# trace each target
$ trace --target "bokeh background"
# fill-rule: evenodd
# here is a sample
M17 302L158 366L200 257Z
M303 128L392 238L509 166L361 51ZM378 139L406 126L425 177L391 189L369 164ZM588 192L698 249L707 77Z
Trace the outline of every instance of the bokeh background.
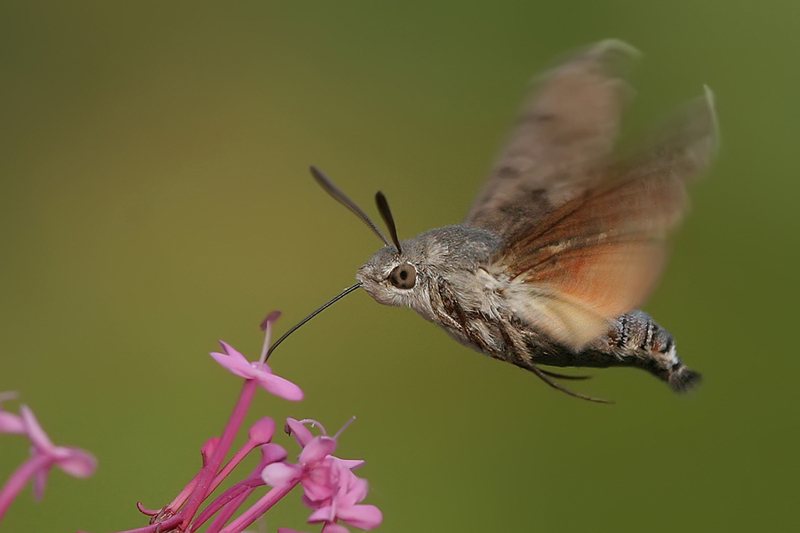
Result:
M340 456L366 458L371 502L386 514L382 531L786 531L796 526L798 493L798 383L797 311L800 84L800 3L783 1L731 2L725 0L502 2L359 2L225 2L210 7L193 2L1 2L0 15L0 390L17 390L56 442L90 449L101 461L96 476L80 481L54 471L43 503L35 504L28 489L5 517L3 531L112 531L146 524L133 505L163 506L198 469L200 444L221 429L241 385L206 356L221 338L255 357L262 341L257 324L271 309L282 309L279 334L353 281L355 270L380 244L373 234L321 191L308 175L308 164L317 164L370 213L377 188L389 195L402 237L461 220L503 139L530 77L566 51L610 36L628 41L645 53L632 78L639 93L628 122L632 132L710 86L716 92L723 140L720 156L710 175L693 189L693 211L674 241L674 255L661 285L645 308L676 335L684 361L706 374L698 392L683 398L641 371L611 368L576 386L581 392L617 400L613 407L582 402L555 392L528 373L474 354L408 310L380 307L361 291L347 298L302 329L275 354L273 369L304 387L308 398L299 405L260 395L250 416L315 417L334 431L354 414L359 418L340 438ZM7 477L28 453L21 438L0 438L0 478ZM304 529L305 509L288 501L273 512L269 525ZM290 438L276 437L294 453Z

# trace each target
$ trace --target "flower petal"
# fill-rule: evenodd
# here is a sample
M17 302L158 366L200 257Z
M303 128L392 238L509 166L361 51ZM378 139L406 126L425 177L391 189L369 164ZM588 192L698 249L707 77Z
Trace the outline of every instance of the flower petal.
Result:
M35 416L30 408L23 404L20 407L21 418L25 426L25 432L28 436L36 450L41 453L48 454L52 454L55 446L46 434L39 424Z
M314 437L310 430L301 422L293 418L287 418L286 423L292 435L301 447L305 447Z
M332 463L328 457L326 459L314 467L305 470L303 478L301 481L304 493L308 500L316 504L312 507L317 507L317 503L324 502L334 497L339 491L338 473L332 470Z
M236 353L238 357L217 352L211 352L210 355L222 366L229 371L238 376L248 379L253 379L255 371L241 354Z
M0 404L5 401L9 400L13 400L17 398L18 397L18 393L14 391L7 391L3 392L0 392Z
M259 371L255 376L262 388L279 397L292 401L301 401L304 397L303 391L295 384L279 376L267 372Z
M58 459L56 464L64 471L74 477L83 478L91 476L97 468L97 461L94 456L82 450L75 448L68 448L60 447L62 458Z
M232 358L247 361L243 354L234 348L229 344L225 341L219 340L219 344L222 346L224 353Z
M365 460L348 460L336 458L339 462L343 464L347 469L353 470L359 468L365 464Z
M336 518L331 505L327 504L322 506L318 508L308 517L307 522L310 523L329 522L333 522Z
M20 416L6 411L2 407L2 402L15 399L17 398L17 392L2 392L0 395L0 433L13 433L20 434L25 433L24 424Z
M352 477L346 493L342 496L342 500L348 505L354 505L364 500L368 493L368 484L365 479L359 478L350 472L349 473Z
M283 461L287 458L287 451L280 445L273 443L261 445L262 458L261 463L265 465L278 462Z
M36 501L41 501L43 497L46 485L47 478L51 465L47 465L46 467L37 471L34 475L32 480L34 496Z
M0 411L0 433L19 434L25 433L25 426L20 416L4 411Z
M302 474L302 469L294 465L283 462L276 462L266 466L262 471L261 478L270 486L278 488L283 488L297 483Z
M380 525L382 521L382 513L376 506L372 505L354 505L356 506L344 507L337 509L337 518L354 527L367 530L372 529Z
M336 440L330 437L324 436L319 436L313 438L309 443L305 445L298 458L298 462L303 466L316 464L335 451L337 444Z

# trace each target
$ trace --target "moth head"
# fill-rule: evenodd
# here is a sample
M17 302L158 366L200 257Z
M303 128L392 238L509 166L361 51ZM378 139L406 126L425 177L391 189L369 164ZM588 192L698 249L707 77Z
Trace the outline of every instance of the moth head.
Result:
M382 304L411 307L419 311L427 289L427 274L429 262L428 240L419 237L401 242L398 237L395 222L385 196L380 191L376 193L376 204L391 237L390 241L366 213L333 184L331 180L315 167L311 167L312 174L325 191L355 214L384 242L385 246L377 252L358 271L356 276L361 287L377 301Z
M392 245L371 219L330 180L324 173L313 166L309 169L316 180L330 195L349 209L371 228L383 241L390 248ZM262 357L264 362L279 345L295 331L317 315L348 294L363 286L363 282L359 282L344 290L291 328L269 347L265 344ZM401 266L394 271L391 277L394 283L399 287L406 287L411 290L416 283L416 272L410 264ZM390 230L393 240L396 253L402 254L393 219L387 201L379 191L376 197L379 209ZM268 327L271 323L269 316L263 327ZM269 332L266 338L270 339Z
M378 251L358 270L357 277L363 288L380 304L410 307L425 317L433 320L435 315L432 302L443 283L462 290L476 287L478 270L488 262L500 244L500 238L495 234L483 229L460 225L454 225L430 230L400 243L400 252L393 246L387 246Z
M393 243L377 251L358 271L356 277L366 291L380 304L411 307L419 310L420 305L429 300L425 297L427 292L430 269L427 260L425 240L418 237L400 242L398 238L394 221L384 196L379 192L376 197L379 209L390 231Z
M408 254L415 248L413 242L403 241L403 252L399 252L393 247L385 247L378 251L363 265L359 269L356 276L362 286L377 302L387 305L417 307L418 302L427 291L428 272L420 257L415 254Z

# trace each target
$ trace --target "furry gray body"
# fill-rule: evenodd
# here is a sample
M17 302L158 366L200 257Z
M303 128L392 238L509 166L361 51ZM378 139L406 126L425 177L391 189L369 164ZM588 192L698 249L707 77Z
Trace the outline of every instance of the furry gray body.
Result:
M645 312L637 310L619 316L608 321L608 330L595 340L578 350L559 344L518 317L506 296L512 281L491 266L502 244L500 236L489 230L459 224L429 231L401 243L402 254L393 247L384 247L359 269L357 276L363 287L377 302L388 305L410 307L424 318L442 327L457 341L482 353L532 371L536 365L591 367L630 366L644 369L670 384L674 390L685 390L700 376L682 365L676 351L672 336ZM417 273L416 285L410 290L395 289L387 280L393 269L404 262L413 265Z

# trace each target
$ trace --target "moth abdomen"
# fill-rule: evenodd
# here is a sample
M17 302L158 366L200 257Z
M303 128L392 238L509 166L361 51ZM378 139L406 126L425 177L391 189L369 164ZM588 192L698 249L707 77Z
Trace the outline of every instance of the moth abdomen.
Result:
M677 353L673 336L664 328L655 322L651 316L639 309L616 318L608 333L589 345L584 351L593 352L612 353L618 360L617 365L638 367L648 371L668 383L675 392L685 392L695 387L701 380L701 374L686 367L680 359Z
M692 370L681 363L678 367L670 371L668 379L668 383L673 390L680 393L690 391L702 381L702 375L698 372Z

